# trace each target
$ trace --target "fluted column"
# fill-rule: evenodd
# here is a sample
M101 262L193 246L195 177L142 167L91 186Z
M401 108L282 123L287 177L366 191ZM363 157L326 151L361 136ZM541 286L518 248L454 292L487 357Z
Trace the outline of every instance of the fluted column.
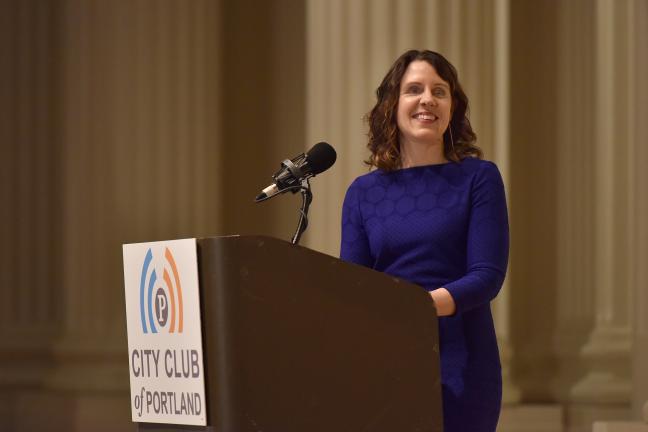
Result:
M493 142L492 143L494 159L501 171L507 192L513 187L510 178L510 73L510 54L509 41L510 13L509 0L495 0L493 9L494 21L493 49L495 62L493 70L494 106L492 121ZM521 397L521 391L512 379L512 360L514 351L511 341L511 330L512 326L511 311L512 306L510 293L511 285L507 278L497 299L493 303L493 312L501 359L503 380L503 404L513 404L519 402Z
M629 229L629 257L628 268L630 288L634 295L634 315L633 326L634 334L632 352L632 418L635 422L596 422L592 428L596 432L648 431L648 352L648 269L645 264L648 260L648 230L645 223L648 218L648 195L644 192L648 186L648 175L645 168L648 163L648 153L645 144L648 140L648 124L645 120L648 116L648 86L644 78L648 73L648 59L645 54L645 47L648 42L648 2L641 0L630 0L624 17L627 21L628 65L627 85L632 89L628 96L629 114L628 146L629 210L627 222Z
M555 351L559 365L558 372L551 381L553 395L559 400L566 401L575 380L582 376L583 365L580 359L579 349L584 343L590 330L593 317L594 302L592 292L596 278L595 271L595 206L598 189L592 186L596 182L595 152L591 150L597 135L593 129L596 116L595 108L596 78L592 72L595 68L595 13L589 0L562 3L558 10L557 31L559 41L556 62L556 68L560 77L557 84L556 95L563 95L556 104L556 162L557 166L556 211L557 223L556 248L556 292L560 294L556 306Z
M629 158L632 166L632 180L629 185L631 196L630 202L632 210L630 222L632 252L630 256L631 276L630 282L635 295L634 302L633 390L632 398L634 417L648 423L648 349L648 265L648 229L646 225L648 218L648 196L646 192L648 185L648 149L646 145L648 139L648 103L648 85L645 79L648 74L648 58L645 54L645 48L648 44L648 3L644 0L632 0L629 10L631 60L630 81L634 89L631 95L632 113L632 123L631 134L629 138L630 150Z
M372 92L368 77L374 77L376 68L387 69L391 57L370 42L379 28L383 33L378 37L382 44L387 44L389 40L390 5L388 1L372 2L371 8L366 0L350 2L342 0L323 1L312 0L307 3L307 118L306 138L309 144L324 140L329 142L336 148L338 155L337 163L325 174L312 181L315 198L311 211L312 216L304 241L309 246L336 257L339 252L341 202L350 179L366 171L361 162L366 158L364 128L362 117L369 110Z
M56 87L57 73L57 58L60 48L57 38L59 33L57 11L53 2L27 1L19 2L1 2L0 7L0 163L0 294L0 388L39 385L51 364L50 349L62 325L62 317L60 231L52 228L61 222L61 206L62 188L59 180L62 169L60 162L61 146L56 104L59 94Z
M596 82L595 101L596 105L594 137L594 152L596 176L594 180L596 195L594 219L595 249L593 273L594 277L593 284L595 291L594 326L581 353L588 368L587 375L572 388L572 396L576 401L603 403L629 403L631 394L630 371L631 330L632 318L630 279L630 238L634 235L629 229L628 222L631 174L628 149L631 129L631 94L633 90L628 80L630 51L629 44L627 2L613 2L609 0L598 0L596 11Z
M217 207L219 178L217 30L218 4L211 1L129 2L71 0L64 2L61 83L64 94L61 107L62 149L62 241L60 246L64 309L63 335L55 352L61 366L50 376L49 385L57 388L128 389L127 366L121 244L210 234L218 227L220 215Z
M478 136L478 143L485 151L486 157L497 162L508 185L509 122L508 85L508 0L458 1L332 0L309 0L307 10L307 140L308 144L327 139L338 151L338 161L332 169L313 181L315 196L310 224L305 240L308 246L334 256L339 255L341 205L347 187L355 177L369 171L361 162L368 156L366 148L366 126L361 119L375 104L375 91L393 61L406 50L427 48L441 52L458 68L460 78L471 101L471 121ZM517 402L520 392L510 381L510 361L511 355L508 287L493 306L502 355L505 387L504 402Z

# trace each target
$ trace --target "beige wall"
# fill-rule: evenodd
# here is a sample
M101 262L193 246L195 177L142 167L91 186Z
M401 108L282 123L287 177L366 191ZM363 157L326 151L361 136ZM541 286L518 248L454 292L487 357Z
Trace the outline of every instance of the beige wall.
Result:
M645 84L648 10L645 0L512 1L508 0L274 0L269 2L225 0L56 0L0 2L0 229L3 245L0 262L0 430L28 430L45 425L51 430L130 430L120 246L123 242L238 233L258 233L289 239L297 219L298 196L285 196L257 206L251 201L283 160L324 139L337 147L339 160L331 171L313 180L315 199L306 244L329 254L337 254L339 207L346 185L361 172L364 152L362 115L372 107L374 89L393 59L407 47L427 47L444 52L457 66L472 104L472 119L487 157L499 163L507 183L512 233L511 265L505 292L494 308L504 360L507 409L547 404L555 410L559 430L590 431L593 419L634 419L646 398L646 271L646 150L648 97Z

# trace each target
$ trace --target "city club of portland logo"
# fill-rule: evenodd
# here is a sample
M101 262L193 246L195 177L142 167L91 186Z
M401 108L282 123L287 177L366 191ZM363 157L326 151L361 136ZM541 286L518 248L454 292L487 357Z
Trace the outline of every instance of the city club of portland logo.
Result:
M178 270L172 253L167 246L164 252L164 260L154 259L151 248L148 249L142 266L140 285L140 312L142 329L144 333L156 333L160 332L183 333L183 313L182 290ZM163 271L161 278L157 273L156 268ZM155 266L158 262L161 266Z

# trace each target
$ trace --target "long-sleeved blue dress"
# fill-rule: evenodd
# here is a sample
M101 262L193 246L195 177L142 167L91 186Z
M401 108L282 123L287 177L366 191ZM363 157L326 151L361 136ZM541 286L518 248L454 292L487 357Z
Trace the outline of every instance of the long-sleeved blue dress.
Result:
M456 305L456 313L452 316L439 318L440 347L444 428L445 432L495 432L501 405L501 371L497 343L489 303L497 294L504 280L508 258L508 220L505 193L501 176L495 164L474 158L467 158L462 161L408 168L390 172L376 170L357 178L348 189L343 205L341 258L417 284L428 290L444 287L451 293Z

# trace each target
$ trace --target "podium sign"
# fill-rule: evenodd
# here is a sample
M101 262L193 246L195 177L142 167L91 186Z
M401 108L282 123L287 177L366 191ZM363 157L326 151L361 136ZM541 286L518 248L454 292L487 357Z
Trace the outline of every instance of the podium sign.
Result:
M195 239L169 241L123 245L124 270L132 421L137 422L194 425L206 425L206 408L198 278L197 244Z

